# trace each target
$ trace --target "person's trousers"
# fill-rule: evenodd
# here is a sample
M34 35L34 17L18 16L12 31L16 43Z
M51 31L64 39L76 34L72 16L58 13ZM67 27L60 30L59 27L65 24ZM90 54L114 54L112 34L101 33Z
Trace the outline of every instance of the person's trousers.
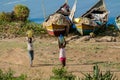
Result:
M34 51L32 50L30 50L28 51L30 60L30 63L31 65L34 58Z

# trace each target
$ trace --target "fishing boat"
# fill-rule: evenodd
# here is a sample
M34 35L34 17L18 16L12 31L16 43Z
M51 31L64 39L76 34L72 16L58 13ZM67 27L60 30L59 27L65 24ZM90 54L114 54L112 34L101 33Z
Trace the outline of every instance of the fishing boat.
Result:
M76 26L77 31L82 35L89 35L92 31L93 33L98 32L97 30L101 28L107 23L108 19L108 13L109 13L106 8L106 6L104 2L104 0L99 0L98 2L85 13L81 16L77 18L74 19L74 22ZM97 19L95 18L99 18L99 20Z
M118 30L120 30L120 15L115 18L115 23Z
M70 12L69 7L67 0L66 0L64 4L53 14L51 14L43 24L43 25L46 29L49 35L55 36L59 36L60 34L67 35L68 35L71 24L71 23L70 19L71 21L74 15L75 10L72 10L72 13ZM69 15L71 15L70 17L69 19ZM75 3L73 4L76 4L76 0ZM74 7L76 8L75 5Z
M52 24L46 27L47 29L48 34L52 35L53 36L60 36L58 35L63 34L64 36L66 29L65 31L66 27L67 26L63 25Z
M66 19L66 16L70 15L69 14L70 9L69 11L69 5L65 2L56 12L50 15L49 16L43 24L43 25L46 29L49 35L55 36L59 36L60 34L65 35L68 33L68 30L70 26L69 23L70 25L69 20Z

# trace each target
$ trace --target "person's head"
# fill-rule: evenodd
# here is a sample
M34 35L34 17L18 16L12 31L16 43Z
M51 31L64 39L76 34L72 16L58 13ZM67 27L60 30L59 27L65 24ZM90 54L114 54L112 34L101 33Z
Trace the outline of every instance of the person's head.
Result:
M28 38L28 42L31 43L32 43L32 38Z
M58 38L59 46L59 48L64 48L66 46L66 42L64 37L61 33Z

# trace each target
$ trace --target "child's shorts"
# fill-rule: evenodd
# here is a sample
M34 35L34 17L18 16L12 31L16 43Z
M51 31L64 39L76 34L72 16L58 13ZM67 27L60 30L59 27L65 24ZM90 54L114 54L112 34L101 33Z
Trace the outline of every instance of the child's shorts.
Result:
M61 62L65 62L66 60L66 58L59 58L59 59Z

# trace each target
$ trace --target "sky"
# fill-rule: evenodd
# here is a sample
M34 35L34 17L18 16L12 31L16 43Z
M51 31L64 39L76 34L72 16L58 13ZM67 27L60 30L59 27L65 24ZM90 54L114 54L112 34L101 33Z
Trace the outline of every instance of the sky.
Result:
M16 4L22 4L27 6L30 10L30 14L29 19L30 19L37 22L37 21L39 22L43 20L44 18L44 16L48 16L56 11L65 1L66 0L0 0L0 12L11 12ZM112 24L112 18L113 20L116 16L120 15L120 0L104 0L107 8L108 10L109 12L110 10L109 18L109 20ZM88 9L90 9L93 5L99 1L100 0L78 0L77 5L77 9L75 15L75 17L78 17L85 13ZM74 0L68 0L68 3L70 7L71 9L74 3Z

